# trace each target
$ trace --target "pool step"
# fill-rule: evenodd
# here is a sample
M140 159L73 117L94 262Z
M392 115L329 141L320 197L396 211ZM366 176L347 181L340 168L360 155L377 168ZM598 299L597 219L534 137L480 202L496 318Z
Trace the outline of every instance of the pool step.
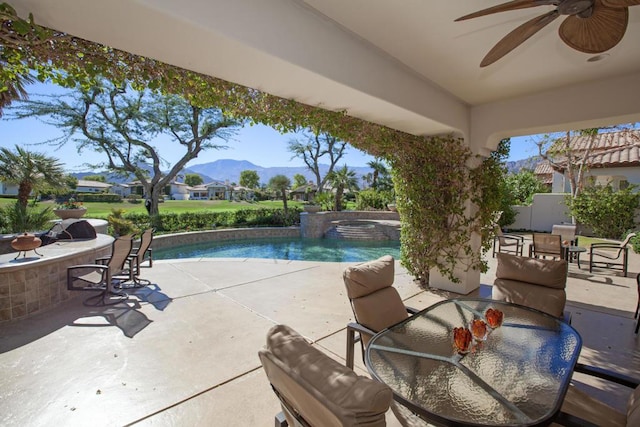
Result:
M347 240L389 240L389 237L380 229L373 225L362 226L356 225L338 225L329 229L325 234L325 238Z

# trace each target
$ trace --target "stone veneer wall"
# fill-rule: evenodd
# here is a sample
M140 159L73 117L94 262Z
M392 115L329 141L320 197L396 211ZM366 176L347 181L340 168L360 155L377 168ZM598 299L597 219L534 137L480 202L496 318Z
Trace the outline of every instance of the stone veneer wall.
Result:
M0 322L4 322L24 318L43 311L80 294L81 293L68 291L66 284L67 266L82 264L94 264L96 258L110 255L112 237L98 234L98 239L79 242L66 242L62 247L48 248L52 245L39 248L38 251L43 254L42 258L32 261L20 262L20 260L13 262L14 253L2 255L2 260L0 264Z
M322 238L327 230L332 226L332 221L345 221L366 220L379 221L383 226L385 221L399 221L400 219L398 212L382 211L341 211L337 212L331 211L321 212L316 213L304 212L300 214L300 222L301 236L307 238ZM397 237L399 240L399 232Z
M277 237L300 237L300 227L259 227L257 228L249 228L227 229L179 233L155 236L152 243L152 249L161 249L169 247L221 240L260 238Z

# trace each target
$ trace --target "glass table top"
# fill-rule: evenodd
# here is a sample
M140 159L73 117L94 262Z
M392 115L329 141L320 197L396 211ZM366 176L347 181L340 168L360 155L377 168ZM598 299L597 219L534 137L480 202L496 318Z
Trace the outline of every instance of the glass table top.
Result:
M428 420L450 425L472 425L523 426L543 424L555 416L560 407L581 348L581 337L569 324L544 313L514 304L474 298L461 298L437 303L402 322L377 334L370 342L366 352L366 364L372 375L391 387L397 400ZM484 319L488 308L500 310L504 316L502 325L494 329L489 328L484 341L474 340L467 354L460 354L453 344L453 328L468 327L472 319Z

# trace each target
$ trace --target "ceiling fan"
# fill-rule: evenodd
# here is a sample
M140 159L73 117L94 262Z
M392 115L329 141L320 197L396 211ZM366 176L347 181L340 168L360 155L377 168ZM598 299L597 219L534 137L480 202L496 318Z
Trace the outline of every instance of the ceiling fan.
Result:
M514 0L463 16L454 21L460 21L506 11L542 6L553 5L556 9L527 21L512 31L499 41L487 54L481 62L480 67L484 67L493 63L514 49L561 15L567 15L559 29L559 35L563 42L572 48L581 52L593 54L607 51L619 43L623 37L628 23L628 7L640 4L640 0Z

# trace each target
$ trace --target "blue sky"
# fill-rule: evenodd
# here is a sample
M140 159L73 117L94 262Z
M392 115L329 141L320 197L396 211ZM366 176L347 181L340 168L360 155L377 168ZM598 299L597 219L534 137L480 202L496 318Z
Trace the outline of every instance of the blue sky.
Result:
M206 150L189 164L200 164L222 159L246 160L263 167L284 166L304 166L303 161L293 157L287 150L287 142L296 136L291 134L283 135L268 126L257 125L243 127L229 143L226 150ZM74 142L70 142L61 148L38 144L61 134L55 127L43 123L37 119L10 120L4 117L0 121L0 146L13 148L17 144L28 149L59 158L65 165L65 169L71 172L86 171L85 163L98 163L102 156L87 149L79 154ZM529 137L512 138L509 160L518 160L537 154L537 149ZM351 167L365 166L374 158L350 146L339 165L346 164ZM63 94L66 90L54 85L37 83L26 87L30 94ZM171 159L181 155L179 150L160 150L164 158L171 164Z

